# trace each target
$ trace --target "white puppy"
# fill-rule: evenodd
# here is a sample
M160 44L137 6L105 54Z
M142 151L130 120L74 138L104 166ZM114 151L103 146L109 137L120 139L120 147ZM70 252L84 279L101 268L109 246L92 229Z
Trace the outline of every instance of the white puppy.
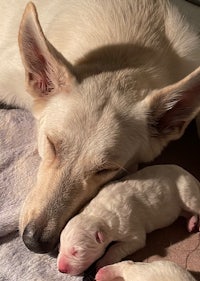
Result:
M174 165L157 165L145 168L117 182L108 184L99 193L87 206L82 212L70 220L62 232L60 240L60 250L58 258L58 269L62 272L74 275L80 274L86 269L95 261L103 255L107 246L114 241L116 241L107 251L103 258L99 260L98 267L100 267L117 262L141 248L145 246L146 234L156 229L162 228L167 226L174 222L183 211L200 215L200 183L193 176L183 169ZM189 230L192 230L197 223L197 219L193 216L189 223Z
M98 281L110 281L114 280L133 281L161 281L195 281L195 280L190 273L182 268L176 264L172 262L166 261L155 261L151 263L135 263L132 261L124 261L112 265L106 266L100 269L96 275L95 280Z

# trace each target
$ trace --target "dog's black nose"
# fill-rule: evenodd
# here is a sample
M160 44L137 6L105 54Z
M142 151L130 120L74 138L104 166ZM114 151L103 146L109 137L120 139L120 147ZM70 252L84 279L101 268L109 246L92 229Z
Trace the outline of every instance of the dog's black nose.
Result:
M36 228L36 224L32 222L28 224L25 229L22 236L24 242L28 249L34 252L39 253L47 253L51 251L55 248L57 242L55 238L56 237L52 238L53 237L43 238L48 235L44 235L43 231L45 231L41 228Z

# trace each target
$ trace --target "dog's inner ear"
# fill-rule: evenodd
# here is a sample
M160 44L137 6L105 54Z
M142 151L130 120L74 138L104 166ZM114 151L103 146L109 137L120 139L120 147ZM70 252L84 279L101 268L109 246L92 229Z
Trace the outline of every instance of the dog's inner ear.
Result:
M71 71L71 65L65 61L61 54L59 54L53 46L48 42L43 33L40 24L38 20L37 13L35 7L32 3L29 3L26 8L23 16L19 32L19 43L20 51L23 63L25 68L28 90L32 95L41 97L50 95L55 93L64 88L66 91L70 91L74 77Z
M196 116L200 109L200 66L188 76L177 83L160 90L157 90L147 97L144 101L148 103L149 112L148 113L148 123L150 130L150 134L156 137L158 136L166 138L169 140L177 139L181 136L189 122Z

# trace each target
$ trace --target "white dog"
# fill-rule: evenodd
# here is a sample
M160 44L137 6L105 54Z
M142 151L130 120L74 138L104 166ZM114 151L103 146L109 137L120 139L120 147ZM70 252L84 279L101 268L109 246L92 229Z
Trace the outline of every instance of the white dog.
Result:
M183 211L189 212L192 214L200 214L200 184L191 174L179 167L174 165L158 165L145 168L130 176L116 183L112 183L101 190L98 195L94 198L82 212L70 220L62 232L60 240L60 250L58 258L58 269L62 272L68 273L72 275L76 275L87 269L90 265L104 254L106 248L112 241L117 242L111 246L102 258L98 262L98 267L117 262L141 248L145 246L146 234L156 229L162 228L167 226L174 222ZM189 222L189 230L192 230L198 222L194 215Z
M112 281L117 280L122 281L195 281L195 280L190 273L182 268L176 264L172 262L166 261L155 261L151 263L138 263L140 262L135 263L132 261L125 261L114 264L106 266L100 269L96 275L95 278L96 281Z
M141 0L35 0L35 6L29 2L22 17L27 0L3 1L0 6L1 21L0 30L1 37L0 48L0 100L10 104L24 107L32 111L38 122L38 149L41 159L36 183L29 194L23 206L20 218L20 231L28 248L37 252L49 252L57 244L61 232L67 221L83 207L89 200L95 196L103 185L120 174L123 169L130 170L139 163L153 160L170 141L181 137L188 124L199 112L200 102L200 40L198 35L182 16L174 5L174 1L162 0L157 1ZM19 31L19 50L17 44L18 29ZM40 15L41 25L38 18L36 6Z

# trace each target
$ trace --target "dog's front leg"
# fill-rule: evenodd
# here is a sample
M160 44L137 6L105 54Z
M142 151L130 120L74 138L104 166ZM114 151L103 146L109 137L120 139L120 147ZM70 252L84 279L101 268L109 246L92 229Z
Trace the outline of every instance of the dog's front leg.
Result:
M142 235L139 237L134 237L134 239L126 241L121 241L117 242L111 246L110 247L103 257L97 262L97 269L99 269L107 265L108 265L116 263L120 261L127 256L131 254L144 247L145 246L146 236L147 235Z

